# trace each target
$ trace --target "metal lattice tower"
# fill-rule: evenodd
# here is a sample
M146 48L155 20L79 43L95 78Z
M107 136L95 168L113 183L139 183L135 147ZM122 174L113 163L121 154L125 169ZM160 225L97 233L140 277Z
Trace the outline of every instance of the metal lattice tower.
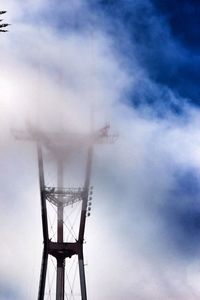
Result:
M83 249L86 220L86 217L90 215L90 211L92 187L90 185L91 172L93 155L93 149L95 144L109 143L113 143L116 138L116 135L109 135L109 125L106 126L95 132L85 135L70 134L66 132L58 133L45 133L39 130L36 130L30 127L27 132L17 131L13 132L17 139L34 140L37 144L37 155L39 171L40 194L41 202L41 210L43 234L43 240L44 244L39 285L38 300L45 300L45 288L47 276L48 262L49 256L55 258L56 262L56 279L55 300L64 300L66 295L65 264L66 259L77 255L78 261L79 276L80 282L80 292L82 300L87 300L86 284L84 260ZM65 187L64 177L66 152L71 152L78 151L82 148L86 153L85 173L82 186L74 187ZM64 212L65 208L79 202L81 206L80 216L78 224L78 235L74 242L65 241L64 236ZM48 186L45 181L45 168L44 163L45 155L50 153L53 158L57 171L57 186ZM49 202L53 206L56 213L57 226L56 231L56 239L54 242L49 236L49 230L50 226L48 220L48 211L47 206Z

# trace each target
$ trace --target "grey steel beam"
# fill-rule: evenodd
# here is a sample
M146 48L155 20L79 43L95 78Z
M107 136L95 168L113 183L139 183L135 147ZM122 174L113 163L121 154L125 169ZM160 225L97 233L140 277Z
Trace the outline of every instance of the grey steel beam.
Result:
M86 220L87 205L89 192L91 173L92 164L93 152L93 145L91 145L88 150L86 165L86 170L84 188L82 205L80 223L79 232L79 236L78 241L81 245L81 250L79 254L78 253L79 271L80 280L81 294L82 300L87 300L86 282L85 275L84 261L83 252L83 245L85 228Z
M44 191L44 174L43 157L41 144L37 143L38 164L39 172L39 182L40 188L41 208L42 224L44 245L42 261L41 268L40 281L39 285L38 300L43 300L44 298L45 289L46 277L48 258L48 225L47 214L46 201Z
M64 300L65 278L65 258L61 256L62 257L57 258L57 268L56 287L56 300ZM58 196L61 198L58 205L57 210L57 243L59 243L59 244L63 243L63 218L64 210L62 202L62 195ZM57 181L58 188L63 188L64 174L63 161L59 159L58 158L57 165L57 177L58 183Z
M46 277L47 270L48 258L48 254L47 249L44 249L47 247L44 247L42 259L41 269L40 278L39 288L38 295L38 300L43 300L44 298L45 291Z
M93 153L93 145L91 145L88 150L86 166L85 182L84 185L83 198L81 212L80 225L79 232L79 236L78 241L82 243L83 243L84 237L85 228L86 218L87 205L89 192L90 182L91 172Z
M40 144L38 142L37 144L38 163L39 173L39 179L40 189L41 207L42 224L43 230L43 236L45 248L47 247L49 237L48 230L48 225L47 212L45 195L44 182L44 172L43 159L42 148Z
M65 259L63 258L58 258L57 261L57 273L56 290L56 300L64 300L64 290L65 270Z
M81 250L80 254L78 256L79 272L80 279L81 295L82 300L87 300L86 282L85 275L85 268L84 263L83 250Z

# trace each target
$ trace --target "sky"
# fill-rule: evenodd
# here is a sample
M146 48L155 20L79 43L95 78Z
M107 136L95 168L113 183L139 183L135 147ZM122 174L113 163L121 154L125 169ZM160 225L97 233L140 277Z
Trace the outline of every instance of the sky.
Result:
M199 203L200 189L200 128L199 91L200 46L199 39L200 5L198 0L166 1L154 0L27 0L0 0L0 9L7 10L5 21L12 23L7 34L1 34L0 79L0 178L1 182L0 197L0 234L1 238L0 261L0 300L36 299L38 287L42 249L42 236L37 162L34 143L14 140L12 129L26 129L29 124L47 130L67 130L84 134L89 128L90 107L94 110L96 129L108 122L112 125L111 130L119 135L118 140L112 145L97 145L95 149L92 178L94 193L91 217L87 219L85 254L88 299L104 300L197 300L200 295L199 283L200 279L200 207ZM80 177L78 168L72 172L70 162L66 156L66 164L69 168L69 174ZM68 176L68 185L74 181ZM76 165L80 158L75 156Z

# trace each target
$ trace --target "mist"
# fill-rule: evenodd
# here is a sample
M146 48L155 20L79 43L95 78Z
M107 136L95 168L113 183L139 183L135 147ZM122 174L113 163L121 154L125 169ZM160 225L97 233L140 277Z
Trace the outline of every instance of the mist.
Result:
M0 266L0 300L9 299L33 299L37 297L42 251L42 232L36 148L34 142L16 141L12 134L12 129L27 130L29 124L35 128L45 131L63 132L67 131L77 134L85 134L89 132L91 106L94 110L95 130L99 129L108 121L111 125L111 131L119 135L118 140L113 144L95 146L92 180L94 191L92 214L87 220L85 253L87 265L86 270L88 298L93 300L114 299L160 300L197 299L200 294L199 284L199 255L200 209L198 201L200 192L199 179L200 114L199 109L191 104L189 100L182 98L171 90L153 82L144 68L137 60L136 48L132 54L133 59L128 61L128 53L117 50L115 38L110 33L108 20L87 1L76 0L66 3L61 0L60 7L53 1L1 1L1 8L9 11L6 16L7 21L13 24L8 34L1 36L0 117L0 163L1 167L0 212L1 255ZM132 104L130 93L141 93L145 96L150 90L158 99L163 98L169 102L152 105L145 101L139 106ZM182 113L177 115L170 108L172 102L181 107ZM118 24L120 31L127 39L126 48L131 42L123 27ZM73 172L76 179L82 176L77 165ZM67 173L68 183L74 183ZM75 157L76 164L80 159Z

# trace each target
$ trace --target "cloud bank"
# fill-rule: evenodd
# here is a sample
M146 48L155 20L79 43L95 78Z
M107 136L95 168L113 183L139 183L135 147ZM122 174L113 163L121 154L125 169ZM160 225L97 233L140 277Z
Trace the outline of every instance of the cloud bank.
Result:
M35 299L37 294L42 246L42 240L35 145L24 142L17 143L10 134L10 128L25 128L28 121L43 128L62 130L68 128L77 132L87 131L89 126L89 115L90 105L94 106L96 128L109 119L115 131L119 131L119 139L114 145L98 146L95 151L95 159L93 171L93 182L95 189L92 217L88 219L86 252L88 289L88 298L96 300L109 299L152 299L156 300L197 299L200 293L198 284L200 275L198 254L200 246L198 239L200 228L200 220L198 199L200 191L199 183L199 148L200 144L199 129L199 110L191 104L190 98L177 93L172 86L154 80L146 63L142 63L138 51L136 40L132 40L123 22L119 17L113 25L106 11L97 8L99 4L94 1L61 1L59 6L53 1L16 1L10 0L1 2L2 9L8 9L7 17L13 25L10 33L1 37L1 51L0 112L1 120L0 149L1 179L0 202L1 220L0 229L2 240L0 268L0 300L9 299ZM137 11L151 6L149 1L135 2L130 9ZM157 26L160 19L154 15L151 19L152 25ZM168 45L174 49L174 40L168 35ZM135 26L141 15L133 15ZM149 51L148 44L143 46L145 51ZM164 33L169 30L166 26Z

